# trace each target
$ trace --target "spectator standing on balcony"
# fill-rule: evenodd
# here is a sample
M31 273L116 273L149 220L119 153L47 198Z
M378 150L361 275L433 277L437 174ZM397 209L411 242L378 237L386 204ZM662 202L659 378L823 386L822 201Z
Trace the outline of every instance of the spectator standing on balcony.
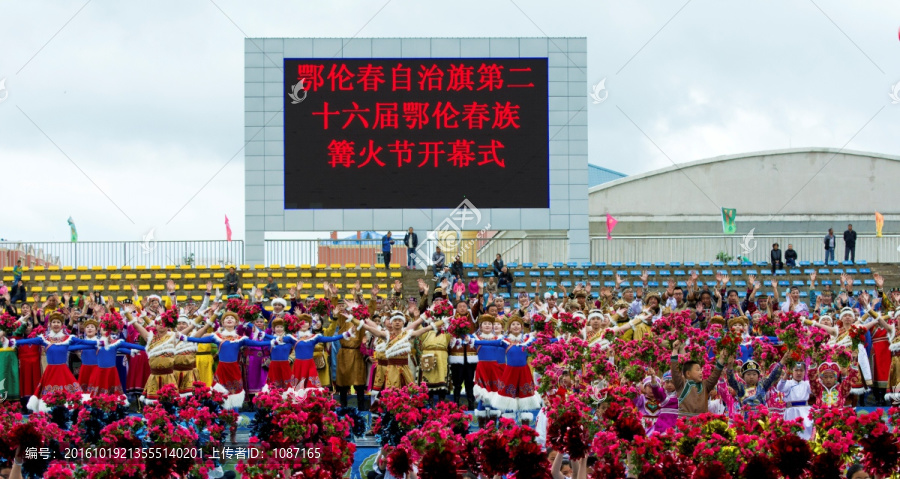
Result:
M779 248L778 243L774 243L772 249L770 253L771 267L771 271L774 275L777 269L784 269L784 265L782 261L782 252Z
M824 238L825 256L825 260L826 264L830 261L834 261L835 239L834 233L832 228L829 228L828 233Z
M434 273L436 280L441 273L444 269L445 265L445 255L439 246L435 248L435 251L432 256L433 268Z
M19 260L16 261L16 265L13 269L14 276L13 283L14 285L18 283L21 279L23 274L22 262L20 258Z
M236 273L235 266L230 266L228 272L225 277L225 283L226 295L232 295L237 293L238 285L238 276Z
M857 236L857 232L852 228L852 224L848 224L848 229L844 232L843 237L845 244L845 257L844 261L850 261L855 263L855 245Z
M789 244L787 249L784 254L784 258L787 266L788 267L792 268L797 266L797 260L798 256L796 252L793 248L793 244Z
M502 288L503 287L507 288L507 293L511 296L512 280L513 282L512 274L509 272L508 267L504 266L498 276L498 286Z
M391 238L393 233L389 231L382 239L382 248L383 258L385 269L389 269L390 265L391 255L391 246L396 243Z
M417 235L412 227L409 227L408 231L404 238L404 244L407 248L408 258L407 270L416 268L416 262L415 258L416 254L416 249L418 245L418 239Z
M504 263L500 254L498 253L496 256L496 258L493 263L493 269L494 275L499 275L502 270L504 266Z

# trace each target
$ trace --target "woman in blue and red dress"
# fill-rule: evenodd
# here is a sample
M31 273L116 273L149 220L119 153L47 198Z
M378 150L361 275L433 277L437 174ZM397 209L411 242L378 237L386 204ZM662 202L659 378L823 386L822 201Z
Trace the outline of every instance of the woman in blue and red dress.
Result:
M10 346L17 347L27 345L40 345L46 347L47 367L43 373L40 381L28 402L27 408L35 412L41 411L46 412L50 410L46 405L43 399L50 393L64 391L74 394L82 394L82 388L67 366L67 360L70 347L81 345L91 345L96 346L96 341L85 340L77 338L69 334L63 328L65 317L61 312L52 312L46 317L49 324L49 331L43 335L28 339L10 340Z
M292 344L278 343L271 350L271 357L265 386L262 388L262 392L267 392L271 389L288 389L293 387L291 365L289 359L290 354L293 349ZM287 314L282 317L278 317L272 321L271 325L274 335L267 335L265 339L274 339L279 340L287 334L294 332L299 324L294 316Z
M114 395L125 395L116 366L116 359L118 351L123 351L135 353L145 350L144 346L125 342L119 337L119 333L124 327L124 322L121 316L116 312L112 311L104 315L99 324L101 333L98 343L97 354L97 367L90 379L87 391L91 396L98 396L103 394Z
M327 391L322 386L313 356L314 350L317 344L337 341L343 339L347 340L355 336L356 330L352 329L339 335L331 336L323 336L319 334L313 334L310 329L312 322L312 316L305 314L301 314L298 319L299 323L299 331L294 335L286 335L280 338L281 341L294 347L295 357L291 381L295 391L302 397L306 394L307 390L318 390Z

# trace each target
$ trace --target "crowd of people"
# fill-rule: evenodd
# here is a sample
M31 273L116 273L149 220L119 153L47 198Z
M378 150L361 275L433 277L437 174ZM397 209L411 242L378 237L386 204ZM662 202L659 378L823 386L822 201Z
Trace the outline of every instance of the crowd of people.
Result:
M356 407L382 417L374 429L384 446L373 475L437 477L422 452L396 434L398 395L425 396L424 408L471 414L484 431L526 431L544 450L540 465L550 477L600 477L620 466L623 473L635 478L657 466L635 459L644 453L634 435L653 439L660 454L673 452L692 426L714 422L725 429L718 437L750 436L749 417L786 425L792 436L827 449L833 431L821 425L822 411L845 411L856 405L900 406L900 338L895 334L900 308L900 289L884 291L884 277L873 275L877 292L853 291L853 277L843 275L837 288L817 288L816 273L810 275L808 304L794 286L782 297L773 280L773 296L761 294L762 286L751 275L745 296L729 288L730 277L718 274L716 287L706 288L693 271L684 289L671 280L662 291L650 290L646 271L639 287L608 286L592 292L590 284L577 284L572 291L536 286L533 296L522 290L511 305L497 293L507 269L499 255L493 266L502 279L451 280L436 270L437 283L418 280L418 292L405 295L399 280L383 295L374 287L367 299L358 282L342 292L333 284L324 282L325 298L299 298L294 287L282 298L274 281L245 295L239 288L219 294L209 282L202 301L177 301L175 283L168 281L165 295L134 296L119 303L99 295L51 295L44 303L9 302L0 324L0 379L29 412L50 412L48 401L61 392L90 398L114 395L135 408L155 404L166 387L186 396L203 385L221 393L223 409L253 411L254 397L276 392L301 404L306 398L336 393L340 407L347 410L352 387ZM877 467L869 449L849 446L836 465L844 469L862 457L866 467ZM732 477L744 477L748 461L718 459ZM571 438L575 431L596 431L579 453ZM631 448L616 452L605 449L600 437L614 438ZM396 466L399 450L411 457L407 468ZM429 425L406 423L405 435ZM694 457L696 470L712 466ZM632 434L621 435L625 425L633 425ZM528 477L510 465L514 477Z

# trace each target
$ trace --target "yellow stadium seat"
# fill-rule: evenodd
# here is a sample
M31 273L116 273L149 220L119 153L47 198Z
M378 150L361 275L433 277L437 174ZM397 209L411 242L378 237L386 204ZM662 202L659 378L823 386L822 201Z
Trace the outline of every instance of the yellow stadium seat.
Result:
M370 272L363 272L359 275L363 278L370 278L372 277L372 273Z
M115 285L110 285L108 289L111 291L120 291L121 289L120 285L117 285L113 284Z
M113 265L109 265L104 268L108 271L116 271L120 269L118 266Z
M377 269L384 269L384 267L383 263L379 263L374 265L374 267Z
M332 269L339 269L343 266L340 264L333 263L328 266Z
M212 286L216 289L224 289L224 285L220 283L216 283Z
M172 270L176 269L176 266L174 265L165 265L163 269L168 270Z
M364 295L363 293L363 298L367 300L371 299L372 298L371 294L367 293L365 293Z
M153 270L160 270L161 268L161 266L159 265L151 265L150 269Z
M265 278L271 274L272 273L269 273L264 271L260 271L256 273L256 277L261 278Z
M77 266L76 270L79 271L86 271L88 270L87 266Z
M42 292L43 290L44 289L40 286L33 286L30 288L31 292Z
M153 276L155 280L162 280L166 279L166 274L164 273L156 273L158 274L154 274Z
M326 297L325 296L324 294L316 294L315 293L314 298L318 299L322 299Z
M93 285L93 290L96 291L102 291L104 290L104 286L101 284L97 284Z
M401 277L401 273L399 272L391 272L390 275L391 278L399 278Z
M176 280L180 280L182 277L183 276L179 273L174 273L170 274L170 279Z
M91 269L91 271L102 271L103 269L103 267L99 266L93 266L89 269Z
M99 281L103 281L107 279L107 275L105 274L96 274L94 277L95 280Z
M185 273L184 275L184 279L189 280L196 279L197 277L196 273Z
M23 271L30 271L33 269L28 266L24 266L23 269Z
M376 272L376 277L379 278L387 278L387 276L388 276L386 272Z
M13 272L13 269L15 269L11 266L5 266L7 267L3 267L2 270L4 272Z
M343 266L347 269L354 269L356 268L356 264L354 263L348 263Z
M151 289L149 284L142 284L140 285L138 285L138 290L141 291L146 291Z
M284 266L284 269L296 269L297 267L296 265L290 264Z
M176 295L176 301L185 301L187 300L187 296L178 295L177 297Z
M386 284L379 284L378 287L383 290L387 289L388 285Z
M304 283L301 285L301 289L311 289L312 287L311 283Z
M316 274L315 272L315 277L318 278L324 278L327 276L326 273L322 272L317 272Z
M60 267L55 265L48 267L48 271L59 271L60 269Z
M122 279L122 275L120 273L116 273L114 274L110 274L109 276L110 280L120 280Z
M66 285L61 287L61 291L66 292L68 292L73 291L73 287L69 285Z
M14 278L14 276L4 276L3 279L4 282L12 282Z
M183 270L187 269L191 269L193 268L189 265L182 265L177 268Z
M239 269L243 270L247 270L251 269L249 264L241 264L239 267Z
M209 273L200 273L199 278L202 279L211 279L211 276L213 276ZM224 278L224 275L223 276Z
M245 272L240 276L243 278L253 278L253 273L251 272Z
M302 274L301 272L301 277L304 278L310 278L312 277L312 273L308 272L303 272Z
M265 265L261 264L255 264L254 267L254 269L259 270L261 270L266 268Z
M366 263L362 263L361 265L360 263L360 268L365 269L369 269L371 268L371 264Z
M247 290L248 291L252 289L254 285L251 283L243 283L241 287L243 290Z
M316 267L316 269L325 269L327 266L324 264L318 264L314 267Z
M46 289L47 292L56 292L58 291L58 287L54 286L48 286Z
M124 271L131 271L135 270L134 266L126 265L125 265L118 268L117 269Z
M213 276L216 279L224 279L225 273L221 273L221 272L219 273L214 273Z
M369 290L371 289L373 285L370 283L363 283L365 284L361 284L361 288L365 290Z
M69 275L65 275L65 281L75 281L77 277L73 274L67 274Z
M343 275L339 272L332 272L331 274L330 272L330 277L335 278L341 278L342 276Z
M300 267L300 269L311 269L311 265L307 264L301 264Z
M402 266L400 264L396 263L390 263L390 268L393 269L398 269Z
M345 274L346 279L347 278L354 278L358 277L358 274L354 272L349 272Z
M149 273L144 273L140 274L140 279L143 280L147 280L151 279L152 275Z
M27 283L27 282L31 281L31 276L29 275L23 275L22 278L23 281Z
M294 272L287 272L286 275L287 278L296 278L298 277L298 273Z
M281 266L277 264L273 264L269 266L269 269L281 269Z
M211 265L207 268L210 269L215 270L222 269L222 267L221 265L213 264L215 265Z
M89 274L81 274L79 280L84 281L90 281L91 279L91 275Z
M129 273L125 275L125 279L128 280L133 280L137 279L137 275L132 273Z
M153 290L156 291L163 291L164 289L164 285L158 284L154 285L153 286Z
M271 274L273 278L281 278L283 277L283 273L281 272L273 272Z
M61 281L61 276L59 275L50 275L50 281ZM89 274L88 276L90 276Z
M64 266L62 268L63 271L73 271L74 269L72 266L68 265Z
M193 284L186 284L182 286L184 290L195 290L195 285Z
M147 269L146 265L136 265L135 267L134 265L134 270L145 270Z
M35 281L45 281L46 279L47 278L43 275L38 275L36 276L35 277Z

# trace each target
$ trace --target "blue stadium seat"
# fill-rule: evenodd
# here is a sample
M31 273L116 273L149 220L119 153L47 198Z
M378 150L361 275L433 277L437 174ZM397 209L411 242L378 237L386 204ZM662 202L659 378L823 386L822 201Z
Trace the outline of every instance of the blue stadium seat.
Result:
M865 285L870 286L875 286L876 284L876 282L872 279L866 279L863 281Z
M745 291L739 291L738 295L739 295L740 298L746 298L747 294L747 292Z
M808 297L808 293L805 291L801 291L799 294L800 297L804 298Z
M799 280L793 280L791 284L793 286L801 287L805 286L805 283L803 281Z
M612 276L614 275L613 271L609 270L603 270L602 273L603 276Z
M840 264L836 261L829 261L828 264L828 266L837 266Z
M716 281L707 281L706 283L707 287L715 287L716 285Z
M772 283L770 280L764 280L763 282L763 286L766 287L771 287Z
M469 269L474 268L474 264L470 263L463 263L463 267L467 269Z
M833 281L831 280L824 280L820 283L824 286L829 285L833 285Z
M772 291L768 291L767 293L766 291L766 295L770 297L774 296L774 293Z
M837 268L833 268L832 270L832 274L835 275L839 275L844 273L843 269Z
M590 262L582 262L581 264L581 268L585 269L589 269L594 265Z
M582 270L575 270L571 272L574 277L576 277L581 278L585 276L585 272ZM568 275L568 271L566 271L559 273L562 277L565 272L567 276Z
M693 262L685 262L684 265L685 268L691 268L695 267L695 263Z
M541 275L540 271L529 271L528 273L529 277L540 277Z
M652 263L648 262L643 262L639 265L643 268L648 268L652 267Z
M656 271L652 270L648 270L648 276L652 277L657 275Z
M632 284L628 281L624 281L621 283L621 287L630 287L631 285ZM636 286L639 283L635 283Z
M548 277L552 277L556 275L556 271L555 270L551 270L547 269L549 270L544 270L543 275L543 276Z
M513 273L514 277L524 277L525 275L526 274L522 271L516 271Z
M510 299L510 294L504 291L500 293L500 296L505 299ZM524 283L523 286L524 288Z
M862 281L858 279L854 279L856 280L853 280L853 286L862 286Z
M569 262L565 265L569 268L576 268L578 267L578 263L576 262Z
M599 275L599 271L595 270L589 270L587 274L590 277L598 277Z
M687 283L684 281L678 281L677 284L677 286L684 288L687 287Z
M683 270L675 270L674 273L675 276L686 276L686 272Z
M710 267L710 263L708 262L700 262L699 265L701 268L706 267Z
M675 268L681 267L681 263L679 262L673 262L669 263L669 265L670 267Z
M856 265L860 266L864 266L867 265L867 261L865 260L858 260L857 262L856 260Z
M490 266L486 263L477 263L477 267L481 269L484 269L489 267Z
M713 274L714 274L712 270L702 270L701 275L706 276L713 276Z
M526 283L524 282L515 282L515 287L521 289L526 287Z
M523 262L522 265L523 268L529 269L533 268L533 263L529 262Z
M560 283L563 287L570 288L571 288L572 284L572 282L570 281L563 281Z
M505 265L510 269L516 268L518 267L518 263L516 262L510 262Z
M758 275L758 274L757 270L753 269L747 269L746 272L747 275Z
M655 262L654 265L655 267L660 268L667 266L665 262Z
M809 275L816 271L815 270L810 268L809 268L803 270L803 274Z
M712 263L713 268L714 267L723 267L725 266L723 262L719 261L716 261Z
M730 276L742 276L742 270L731 270L730 272Z
M861 268L859 271L860 274L871 274L871 270L868 268Z
M727 264L728 267L736 267L741 265L742 264L738 261L731 260L733 261L729 261Z
M825 266L825 263L822 261L817 261L813 262L813 264L814 266L819 267Z
M564 263L560 262L555 262L551 265L555 268L562 268L564 267Z
M569 277L570 275L570 271L566 270L561 270L563 271L559 271L559 275L561 278L564 277ZM583 277L583 274L582 275Z
M777 283L779 287L786 287L790 286L790 282L786 280L781 280L777 282Z
M479 273L474 271L470 271L465 275L470 278L475 278L479 277Z
M495 276L493 272L494 271L485 271L483 274L484 277L486 278Z
M631 270L630 273L631 276L640 277L641 275L641 271L637 270Z
M782 269L777 269L775 274L778 276L782 276L786 275L786 271Z
M557 282L553 281L550 281L546 282L546 287L550 288L554 288L558 286Z
M648 281L648 287L651 288L657 288L659 287L659 283L655 281ZM637 287L637 284L636 285Z
M742 280L736 280L734 284L735 287L746 287L747 285L746 281Z
M789 274L793 275L797 275L801 274L801 271L798 269L790 269L789 272Z
M846 260L841 263L844 266L853 266L854 264L852 261Z
M529 286L531 287L529 288L536 288L538 283L536 282L530 282Z
M761 267L767 267L768 265L769 264L765 261L760 261L756 263L756 266Z
M853 275L858 274L857 269L853 268L847 268L846 271L847 274Z
M624 270L617 270L615 274L624 278L628 276L628 272Z
M808 261L801 261L798 263L800 267L807 267L811 266L811 263Z
M760 271L760 275L763 276L771 276L772 274L771 270L769 269L763 269Z
M635 262L626 262L625 265L625 267L632 268L637 266L637 263Z
M548 263L544 262L540 262L535 265L539 268L546 268L550 265Z
M660 276L667 276L665 277L671 276L671 274L669 270L660 270L659 273Z
M830 274L830 270L826 268L821 268L818 270L818 274L822 275L826 275Z
M618 268L622 267L622 263L620 262L614 262L609 265L614 268Z
M599 268L603 268L607 267L607 263L605 262L597 262L599 263L594 263L594 265L592 266Z
M603 283L605 287L613 287L615 286L615 282L611 281L606 281ZM592 288L593 287L597 287L593 285L596 283L599 284L599 282L593 281L591 281Z

